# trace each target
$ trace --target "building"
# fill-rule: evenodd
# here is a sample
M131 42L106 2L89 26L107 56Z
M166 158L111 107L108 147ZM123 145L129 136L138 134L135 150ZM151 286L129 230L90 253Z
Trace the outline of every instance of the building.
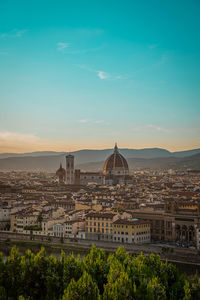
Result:
M104 178L104 184L108 185L125 184L131 182L131 178L129 175L129 169L128 164L125 158L119 153L118 149L117 144L115 144L114 151L106 160L104 164L103 172Z
M150 227L150 223L142 220L134 219L119 219L113 222L113 241L116 242L133 244L131 243L137 244L150 243L151 239Z
M106 185L110 185L123 184L132 183L132 179L129 175L129 169L128 164L125 158L119 153L118 149L117 144L115 144L114 151L106 160L104 164L103 172L83 172L79 169L74 169L74 156L70 154L66 156L66 171L62 168L62 164L55 174L59 177L59 183L61 184L65 182L68 185L83 185L94 184L101 185L105 184ZM65 181L64 179L65 176Z
M101 240L112 241L113 239L113 219L117 218L116 217L116 214L109 212L92 212L86 215L86 239L97 240Z
M73 185L74 183L74 156L72 155L67 155L66 158L66 184L69 185Z
M59 180L59 184L64 184L66 180L66 171L62 166L62 164L60 164L60 168L56 171L56 176L57 176Z
M75 172L75 184L80 185L87 185L91 183L96 183L94 184L102 185L103 183L103 174L100 172L82 172L78 169L76 169Z
M190 201L186 200L166 199L165 200L164 210L155 210L152 208L143 209L139 209L133 210L132 215L136 218L140 218L147 221L151 223L151 237L153 241L159 241L168 242L182 246L189 247L198 247L199 239L200 217L200 200L195 201L191 200Z

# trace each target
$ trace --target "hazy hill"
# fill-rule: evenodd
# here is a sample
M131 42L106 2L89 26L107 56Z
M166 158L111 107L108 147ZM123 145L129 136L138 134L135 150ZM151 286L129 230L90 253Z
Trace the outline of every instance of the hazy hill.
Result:
M176 157L154 158L150 159L140 158L129 158L127 159L129 166L130 169L171 169L169 168L176 169L190 169L188 168L195 169L199 169L200 171L200 153L198 154L187 157L182 158L180 157ZM104 161L100 161L102 162L93 162L82 164L77 165L77 167L83 170L93 171L97 170L101 170L103 169Z
M37 171L48 171L55 172L58 168L61 162L65 167L65 155L57 155L29 157L12 157L0 159L0 170L14 170ZM172 156L168 157L146 158L127 158L128 163L130 169L156 169L185 168L200 169L200 153L195 155L183 157L176 157ZM90 160L88 163L87 159L89 159L87 155L85 158L86 162L82 163L77 163L77 158L76 156L75 164L76 168L79 168L83 170L93 171L98 170L103 170L103 165L105 160L108 155L104 155L103 159L99 161L91 161L97 157L91 152ZM84 161L84 156L79 157L79 161ZM123 151L120 152L123 153Z
M171 152L165 149L157 148L134 149L127 149L125 148L118 151L127 158L148 158L171 157L184 157L189 156L200 153L200 149L195 149L184 151L175 152ZM113 151L113 149L95 150L90 150L87 149L71 152L75 157L76 164L80 164L90 162L97 162L104 161L108 155L110 155ZM67 152L42 151L37 151L39 152L34 152L21 154L11 153L4 153L0 154L0 159L12 157L18 157L16 158L25 157L39 157L46 156L44 157L57 156L63 156L67 154Z

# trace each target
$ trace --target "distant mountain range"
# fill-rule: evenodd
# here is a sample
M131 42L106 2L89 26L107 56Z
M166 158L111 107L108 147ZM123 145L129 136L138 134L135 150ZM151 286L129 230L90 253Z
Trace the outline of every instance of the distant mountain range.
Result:
M158 148L149 148L145 149L119 149L120 153L127 159L130 169L156 169L185 168L200 169L200 149L186 150L188 151L171 152L167 150ZM12 153L6 153L0 154L0 171L16 170L37 171L48 171L55 172L58 168L61 162L65 167L65 156L69 153L62 152L42 151L40 152L36 152L20 154ZM92 171L97 170L102 170L105 159L113 152L113 149L95 150L89 150L82 150L71 152L75 157L75 167L84 170Z

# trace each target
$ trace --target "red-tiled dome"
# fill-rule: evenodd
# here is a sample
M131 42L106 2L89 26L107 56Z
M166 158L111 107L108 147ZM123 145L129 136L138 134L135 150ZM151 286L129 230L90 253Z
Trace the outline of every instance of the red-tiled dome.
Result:
M117 145L115 145L114 152L114 153L107 158L104 164L104 174L108 173L108 172L117 169L115 168L120 168L124 170L128 170L128 164L126 160L118 151Z
M62 169L62 165L60 163L60 168L56 171L56 175L59 177L60 176L65 176L66 175L66 171L63 167Z

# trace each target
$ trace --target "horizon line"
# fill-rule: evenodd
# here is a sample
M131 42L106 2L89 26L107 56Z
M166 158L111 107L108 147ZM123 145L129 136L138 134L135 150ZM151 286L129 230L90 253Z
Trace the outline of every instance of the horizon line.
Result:
M98 151L111 150L115 148L113 147L111 148L104 148L100 149L94 148L88 149L90 148L81 148L76 150L70 151L64 150L66 151L50 150L39 150L24 152L1 152L0 150L0 154L28 154L40 152L46 152L63 153L69 153L81 151ZM153 147L135 148L124 148L118 147L119 150L148 150L157 149L167 151L171 153L178 152L191 151L195 150L199 150L200 148L193 148L178 150L169 150L165 148L157 147Z

